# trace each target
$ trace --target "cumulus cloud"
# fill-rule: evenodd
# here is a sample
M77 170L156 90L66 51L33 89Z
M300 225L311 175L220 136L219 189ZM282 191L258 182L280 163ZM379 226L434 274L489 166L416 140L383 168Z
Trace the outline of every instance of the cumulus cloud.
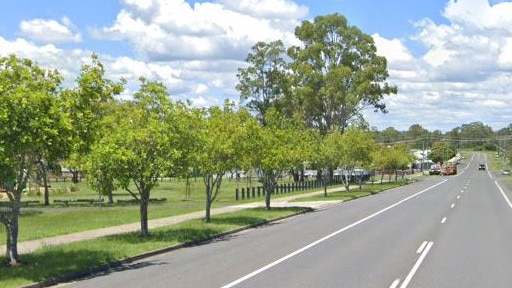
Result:
M246 56L250 47L259 41L271 41L279 39L289 42L296 41L292 31L299 23L298 17L306 15L307 9L288 0L270 1L221 1L217 3L210 2L196 3L192 6L183 0L150 0L146 1L124 0L125 7L118 14L115 22L112 26L103 28L94 34L106 37L127 41L132 44L135 50L152 61L162 61L208 59L240 59ZM269 8L272 3L274 9ZM291 12L285 8L291 8Z
M66 16L59 21L54 20L36 19L22 21L19 26L21 34L26 37L33 40L45 43L75 42L81 42L82 38L71 21Z
M408 57L404 39L384 39L374 36L379 50L390 62L390 81L398 86L400 96L388 97L385 101L391 113L384 115L366 114L372 123L384 123L404 131L412 124L419 123L428 129L451 129L466 123L481 121L497 129L507 126L512 117L495 117L495 115L512 115L512 107L508 104L512 96L512 88L510 84L512 68L512 2L505 2L492 5L486 0L449 0L443 11L444 23L437 23L427 18L416 21L417 34L411 36L410 40L422 45L426 51L417 57ZM415 119L408 121L392 121L401 117ZM415 112L417 117L411 117Z

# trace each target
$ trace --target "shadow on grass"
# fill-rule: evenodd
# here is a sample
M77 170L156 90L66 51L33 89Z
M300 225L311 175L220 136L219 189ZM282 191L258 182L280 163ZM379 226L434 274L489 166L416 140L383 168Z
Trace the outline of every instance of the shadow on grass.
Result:
M80 277L80 274L86 275L93 272L91 267L96 267L110 263L114 260L113 256L109 253L104 251L82 250L70 251L66 251L56 248L49 248L40 250L31 254L21 255L21 265L14 267L10 267L4 264L7 262L5 257L0 257L0 262L5 265L0 266L0 282L2 287L18 287L30 283L40 282L44 281L48 284L57 283L56 278L65 275L73 274L73 278Z

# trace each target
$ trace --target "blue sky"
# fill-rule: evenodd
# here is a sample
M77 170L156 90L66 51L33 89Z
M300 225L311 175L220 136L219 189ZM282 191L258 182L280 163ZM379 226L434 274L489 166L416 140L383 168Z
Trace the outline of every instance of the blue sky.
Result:
M430 130L448 131L464 124L479 121L497 130L512 124L512 109L509 105L512 93L512 1L474 0L321 0L222 0L200 1L168 0L98 0L80 1L58 0L18 0L4 2L0 11L0 56L12 53L38 61L41 65L58 68L66 79L67 85L72 85L78 69L93 52L99 54L111 78L128 78L126 97L138 89L138 76L164 82L174 99L188 99L198 106L221 105L226 98L239 100L235 89L237 68L243 66L243 61L251 46L258 41L282 40L288 45L298 44L292 32L303 20L312 20L315 16L337 13L345 15L351 24L374 37L379 53L388 59L389 82L398 86L399 94L385 99L389 113L384 115L368 111L364 114L370 124L380 130L391 127L404 131L414 124L419 124Z

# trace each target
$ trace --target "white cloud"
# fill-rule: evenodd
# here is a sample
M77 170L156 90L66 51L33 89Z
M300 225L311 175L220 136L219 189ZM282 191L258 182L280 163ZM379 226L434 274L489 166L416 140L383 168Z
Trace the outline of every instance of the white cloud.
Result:
M125 0L126 7L120 11L114 24L95 33L96 35L103 34L103 36L127 41L133 45L134 49L149 60L160 61L206 59L240 59L246 56L251 46L258 41L269 41L280 39L286 42L297 41L293 34L293 30L299 23L297 17L290 17L290 11L286 11L285 7L290 7L298 16L304 14L308 10L289 1L270 1L275 4L275 9L270 14L269 1L244 1L241 6L236 6L230 1L196 3L192 6L183 0L153 0L143 1ZM255 17L264 13L268 18Z
M390 62L396 63L397 62L409 62L413 60L413 57L407 47L398 39L387 39L382 37L378 34L373 34L373 38L377 47L377 53L385 57Z
M55 20L35 19L22 21L19 28L22 35L31 39L34 40L45 43L75 42L81 42L82 38L80 34L74 30L76 29L70 19L63 17L60 22Z

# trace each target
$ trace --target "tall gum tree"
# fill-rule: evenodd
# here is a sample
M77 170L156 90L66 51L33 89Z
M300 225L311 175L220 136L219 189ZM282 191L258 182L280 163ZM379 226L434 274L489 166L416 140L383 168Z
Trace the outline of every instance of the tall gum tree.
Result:
M65 147L69 136L70 128L68 120L59 108L60 104L58 94L61 78L57 71L44 69L29 59L21 59L14 55L0 58L0 184L6 190L9 200L7 207L2 207L0 214L0 221L6 226L7 234L6 257L9 264L14 266L20 263L17 246L19 229L18 222L20 212L22 195L29 177L37 167L39 162L45 158L51 158L61 152Z
M247 67L238 69L237 76L240 82L236 85L236 89L240 92L242 104L256 114L257 119L264 125L266 111L273 107L281 110L280 104L284 98L290 91L290 81L288 63L285 59L286 55L286 50L282 41L278 40L273 42L259 42L254 45L246 58Z
M290 105L302 107L296 111L303 111L306 123L320 130L323 136L333 128L339 128L343 132L354 119L360 116L362 111L369 107L373 107L375 111L386 112L386 106L382 101L385 95L397 94L397 88L387 83L388 74L386 58L378 55L377 50L372 37L364 33L355 26L350 26L346 18L339 14L315 17L314 22L306 21L296 28L295 33L298 39L302 41L303 45L292 47L287 51L292 60L291 67L295 76L294 87L294 96Z

